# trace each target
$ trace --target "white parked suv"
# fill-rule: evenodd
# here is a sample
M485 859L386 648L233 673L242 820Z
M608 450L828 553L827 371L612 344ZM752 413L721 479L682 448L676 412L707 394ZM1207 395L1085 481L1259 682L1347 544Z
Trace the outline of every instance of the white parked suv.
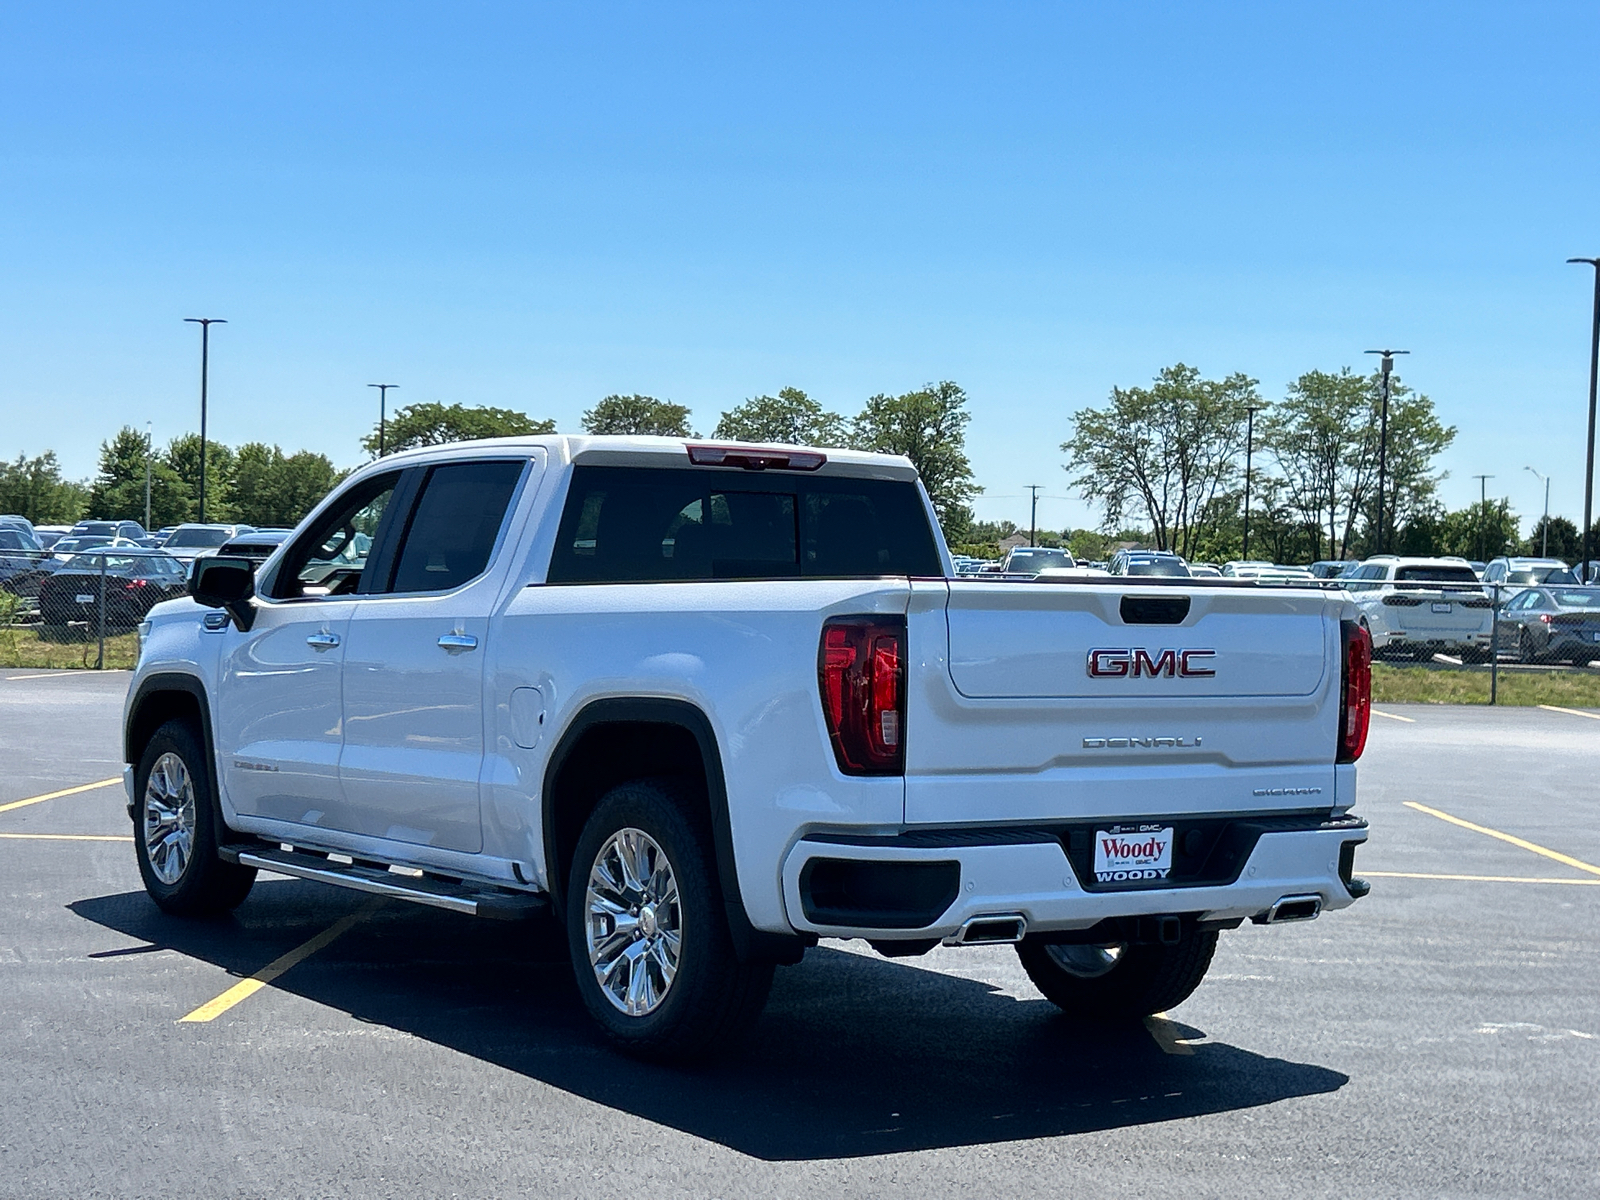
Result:
M138 864L150 896L170 914L209 915L241 904L262 869L489 918L549 914L564 923L582 998L604 1031L629 1052L682 1060L724 1045L761 1010L773 972L823 937L864 938L886 955L920 954L937 945L1013 943L1042 992L1074 1015L1137 1017L1178 1004L1203 978L1221 929L1317 917L1366 893L1351 869L1367 823L1350 814L1370 703L1369 641L1340 589L1107 576L1040 588L954 575L925 491L903 457L645 438L549 437L467 443L396 454L357 470L262 565L222 556L198 559L187 598L152 609L126 703L124 753Z
M1458 654L1470 659L1486 659L1490 651L1493 621L1493 604L1469 563L1462 559L1388 556L1374 556L1339 579L1360 609L1362 624L1369 630L1375 650L1426 658L1440 652Z

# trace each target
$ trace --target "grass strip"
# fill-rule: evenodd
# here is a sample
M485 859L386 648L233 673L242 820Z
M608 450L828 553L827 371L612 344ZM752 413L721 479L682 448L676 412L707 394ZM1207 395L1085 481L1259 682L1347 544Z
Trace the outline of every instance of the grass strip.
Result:
M1373 666L1373 703L1488 704L1491 680L1487 666L1453 669L1423 665L1403 666L1375 662ZM1554 705L1575 708L1600 708L1600 672L1578 670L1532 671L1501 670L1499 677L1497 703L1508 706Z

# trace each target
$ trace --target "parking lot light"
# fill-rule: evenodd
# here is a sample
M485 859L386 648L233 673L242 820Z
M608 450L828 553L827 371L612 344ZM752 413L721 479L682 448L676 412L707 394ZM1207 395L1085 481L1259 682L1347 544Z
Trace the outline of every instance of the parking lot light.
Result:
M380 414L379 441L377 457L383 457L385 453L386 391L399 386L391 383L370 383L367 387L380 389Z
M1385 546L1385 489L1387 433L1390 392L1390 379L1395 355L1409 354L1408 350L1383 349L1366 351L1366 353L1381 355L1381 403L1380 436L1377 488L1377 505L1376 553L1383 553Z
M200 444L198 523L206 524L206 450L207 416L208 358L209 325L215 323L227 323L226 319L208 318L185 318L185 323L196 323L202 325L202 362Z
M1548 558L1549 506L1549 492L1550 478L1530 466L1523 468L1532 473L1544 483L1544 511L1542 527L1543 531L1541 547L1541 557Z
M1593 308L1586 459L1582 542L1583 565L1580 582L1589 583L1591 552L1592 493L1593 489L1597 375L1600 371L1600 258L1575 257L1567 260L1569 264L1587 264L1595 268L1595 288Z

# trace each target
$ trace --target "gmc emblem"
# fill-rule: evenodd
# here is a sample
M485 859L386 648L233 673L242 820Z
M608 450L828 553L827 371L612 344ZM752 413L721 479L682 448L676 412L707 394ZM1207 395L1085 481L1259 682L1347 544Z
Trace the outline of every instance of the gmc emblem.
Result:
M1216 670L1205 664L1216 657L1216 651L1208 649L1163 649L1153 656L1147 649L1102 648L1089 650L1087 658L1087 674L1096 678L1133 677L1203 678L1215 676Z

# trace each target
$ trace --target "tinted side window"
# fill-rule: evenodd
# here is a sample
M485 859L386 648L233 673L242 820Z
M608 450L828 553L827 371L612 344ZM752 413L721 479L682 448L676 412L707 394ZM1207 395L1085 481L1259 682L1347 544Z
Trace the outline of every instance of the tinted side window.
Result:
M697 469L684 470L578 466L575 470L549 573L551 583L673 581L780 578L797 576L856 577L941 574L942 569L918 490L909 482L753 474Z
M485 461L442 465L431 469L412 513L396 563L389 591L402 593L452 590L478 576L486 569L512 497L526 464L519 461Z

